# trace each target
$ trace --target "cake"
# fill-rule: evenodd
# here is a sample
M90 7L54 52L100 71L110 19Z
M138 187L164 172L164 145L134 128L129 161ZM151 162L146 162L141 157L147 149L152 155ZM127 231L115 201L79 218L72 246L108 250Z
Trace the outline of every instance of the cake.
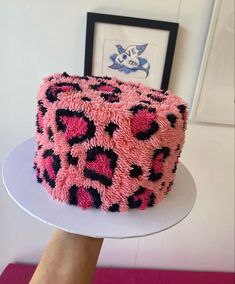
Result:
M36 179L49 194L49 198L86 210L94 208L109 212L125 212L136 208L143 210L156 205L161 202L173 187L180 155L185 141L185 134L188 111L187 103L181 98L175 95L169 90L156 90L137 82L128 82L105 76L85 76L69 75L65 72L51 75L44 78L37 95L37 106L35 140L35 156L33 161Z

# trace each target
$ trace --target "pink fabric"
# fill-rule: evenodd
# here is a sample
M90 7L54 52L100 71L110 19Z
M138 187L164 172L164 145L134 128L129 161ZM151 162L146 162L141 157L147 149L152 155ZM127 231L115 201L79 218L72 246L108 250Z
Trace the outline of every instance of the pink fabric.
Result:
M74 185L86 188L92 187L97 190L101 199L101 209L107 211L114 204L119 204L121 213L129 211L128 198L136 193L140 185L144 187L146 191L141 198L142 202L139 209L145 209L150 190L155 196L155 205L163 200L166 194L172 187L176 174L173 170L181 153L185 140L185 133L188 108L186 102L169 91L165 92L149 88L140 83L124 82L120 85L117 78L108 79L104 78L88 77L84 79L78 76L63 77L62 74L55 74L45 78L40 87L37 97L47 111L43 117L39 116L39 123L43 128L43 133L36 132L36 139L37 145L41 145L41 149L35 148L37 155L34 161L40 170L38 174L44 187L54 199L64 202L69 203L70 188ZM105 150L113 152L117 157L116 163L113 168L109 167L112 163L108 156L101 154L97 154L94 161L87 159L87 152L95 147L100 147ZM89 193L85 190L78 192L78 205L85 208L90 208L91 201ZM43 154L46 149L52 149L55 156L59 157L59 168L55 174L52 165L54 157L49 157L44 161ZM162 153L153 160L153 154L156 149L161 149L167 146L170 150L170 154L165 161L162 161ZM66 130L58 129L56 111L61 109L70 111L69 116L61 115L58 120L65 125ZM142 173L135 177L130 176L131 164L140 165ZM54 189L45 179L43 173L46 168L49 174L55 181ZM54 92L55 100L51 103L46 96L49 87ZM117 126L111 136L106 128L111 122ZM71 155L78 158L78 163L69 164L68 158ZM150 180L151 170L153 177L162 172L161 180ZM85 169L93 171L94 179L85 175ZM76 90L67 84L79 84L81 91ZM175 116L175 122L169 122L167 118L169 114ZM186 109L185 114L179 111L178 105L183 105ZM48 136L48 127L53 133L53 141ZM84 117L76 116L71 113L75 112L84 113ZM160 102L149 97L149 94L163 100ZM148 138L141 140L138 136L149 134ZM110 94L111 99L103 97L103 93ZM87 97L91 101L83 101L82 97ZM150 101L150 106L142 101ZM100 82L105 83L96 89ZM107 178L105 182L101 182L103 177ZM91 137L82 138L90 133ZM154 124L159 126L151 130ZM82 202L82 191L85 196ZM65 82L67 86L60 86ZM55 84L60 84L59 89ZM73 141L74 137L79 139Z
M95 272L92 284L177 284L175 283L184 284L234 284L235 278L235 274L227 272L214 272L186 271L162 270L153 269L129 268L108 268L98 267ZM0 277L0 284L28 284L36 268L36 265L24 264L9 264L5 269Z

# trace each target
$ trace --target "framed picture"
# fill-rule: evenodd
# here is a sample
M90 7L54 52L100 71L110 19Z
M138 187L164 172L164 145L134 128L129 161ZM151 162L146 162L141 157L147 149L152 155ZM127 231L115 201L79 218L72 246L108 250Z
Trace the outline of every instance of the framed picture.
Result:
M225 125L234 125L234 1L232 0L225 1L219 0L215 0L209 28L205 47L197 83L192 106L190 119L197 122L218 124Z
M126 81L130 81L141 82L153 88L166 90L168 87L173 59L178 29L178 23L151 20L139 18L126 17L94 13L87 13L86 43L85 52L85 56L84 75L117 77Z

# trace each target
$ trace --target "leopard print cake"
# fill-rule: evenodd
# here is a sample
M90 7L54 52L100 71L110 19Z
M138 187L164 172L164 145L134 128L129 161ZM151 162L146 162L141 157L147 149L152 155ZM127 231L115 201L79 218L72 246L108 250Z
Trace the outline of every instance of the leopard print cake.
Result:
M154 206L162 201L173 185L180 156L185 140L185 134L188 111L187 103L181 98L176 96L169 91L151 89L140 83L126 82L116 78L104 77L69 75L65 72L61 74L57 73L44 79L40 87L37 98L36 132L35 137L36 141L34 163L36 178L55 200L85 209L94 208L109 212L125 212L135 208L142 210Z

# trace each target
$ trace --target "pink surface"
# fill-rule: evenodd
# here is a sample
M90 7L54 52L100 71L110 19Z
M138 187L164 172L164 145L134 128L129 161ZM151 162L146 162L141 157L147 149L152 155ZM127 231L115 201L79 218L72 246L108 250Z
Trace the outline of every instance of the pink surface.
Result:
M235 278L235 273L217 272L206 272L184 271L159 270L147 269L139 269L117 268L97 268L94 279L93 284L234 284ZM0 277L0 284L28 284L30 279L36 267L35 265L21 264L9 264L5 269Z

